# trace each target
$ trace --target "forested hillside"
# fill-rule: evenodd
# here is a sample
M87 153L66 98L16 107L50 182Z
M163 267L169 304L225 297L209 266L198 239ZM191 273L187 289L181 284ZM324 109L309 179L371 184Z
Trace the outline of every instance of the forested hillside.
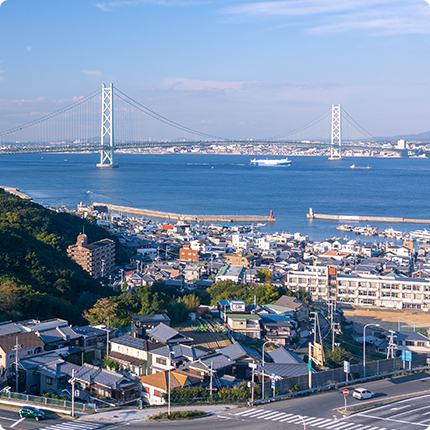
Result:
M90 243L109 236L107 231L75 216L52 211L30 201L13 196L0 189L0 321L11 319L18 320L29 318L38 318L42 319L56 317L68 319L70 323L78 323L82 321L82 310L75 306L83 291L87 291L104 296L112 293L111 289L101 286L100 282L93 279L66 255L68 245L75 243L77 236L84 228ZM118 246L117 238L110 237L116 241Z

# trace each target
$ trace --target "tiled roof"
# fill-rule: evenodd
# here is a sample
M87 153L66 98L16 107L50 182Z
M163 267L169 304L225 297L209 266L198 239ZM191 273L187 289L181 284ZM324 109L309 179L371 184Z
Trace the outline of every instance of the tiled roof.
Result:
M150 351L159 348L159 345L146 339L136 338L126 335L113 339L109 342L121 345L126 346L144 351Z
M74 376L79 380L84 381L88 383L92 382L109 388L116 389L120 388L121 385L134 383L132 380L119 373L96 367L85 363Z
M81 335L76 333L75 331L68 326L58 327L51 329L37 332L41 339L46 343L52 343L67 340L72 340L77 339L81 337Z
M21 332L21 329L14 323L10 321L6 322L0 323L0 336L3 336Z
M198 376L187 372L177 370L172 370L170 373L170 385L171 389L178 387L184 387L188 382L191 384L199 382L203 379ZM150 386L166 391L168 390L168 371L161 372L157 372L146 376L139 377L138 381L144 385Z
M295 352L286 350L284 347L280 347L276 349L271 351L267 351L267 353L274 362L278 364L305 364L303 360L299 358Z
M58 378L72 375L72 369L76 372L80 369L80 366L67 362L63 360L57 360L59 361L48 363L50 364L44 364L38 367L37 371L41 374L55 378Z
M178 342L182 339L187 340L192 340L192 339L180 333L176 330L170 327L165 325L164 323L161 323L152 329L147 331L147 334L152 337L163 343L169 343L174 337Z
M159 355L165 357L169 357L169 353L174 352L173 359L177 359L181 357L185 357L189 360L195 360L206 355L206 352L197 348L186 345L178 344L168 346L164 346L153 350L150 352L155 355Z
M78 334L85 337L104 336L108 333L104 330L94 327L90 326L76 327L78 326L72 328Z
M51 351L44 353L38 354L27 358L23 358L19 360L19 366L26 370L34 369L42 365L45 365L53 362L57 362L62 359L59 354L55 351Z
M208 355L190 363L189 362L189 367L207 371L207 370L211 369L211 365L213 370L217 370L225 368L233 365L234 361L231 360L226 356L221 353L216 353L214 354Z
M253 349L245 346L238 342L231 345L224 348L218 349L217 348L216 352L221 353L229 359L234 361L245 357L250 357L259 361L262 359L259 353Z
M29 332L27 333L21 333L8 335L0 337L0 346L6 353L10 353L16 345L16 338L18 338L18 342L22 349L27 349L39 347L43 347L44 343L35 332Z

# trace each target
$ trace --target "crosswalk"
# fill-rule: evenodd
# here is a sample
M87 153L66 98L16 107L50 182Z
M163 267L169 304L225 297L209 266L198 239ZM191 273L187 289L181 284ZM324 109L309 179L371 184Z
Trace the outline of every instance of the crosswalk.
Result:
M88 422L72 421L74 422L65 422L53 425L38 428L37 430L94 430L100 428L104 426L104 424Z
M295 424L319 428L319 429L336 430L386 430L388 429L375 426L361 424L357 424L345 419L332 419L298 415L296 414L257 408L258 409L249 409L230 415L233 415L239 418L248 418L266 420L282 423Z

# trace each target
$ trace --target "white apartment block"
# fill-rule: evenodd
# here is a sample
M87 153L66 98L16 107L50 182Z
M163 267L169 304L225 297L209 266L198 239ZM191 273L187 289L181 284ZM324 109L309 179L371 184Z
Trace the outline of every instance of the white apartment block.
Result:
M334 297L338 303L342 303L361 306L375 306L399 309L414 309L430 311L430 281L424 279L389 276L368 275L362 274L350 275L336 274L336 268L328 267L309 266L303 271L290 271L287 275L287 287L294 291L305 290L310 292L314 301L326 301Z

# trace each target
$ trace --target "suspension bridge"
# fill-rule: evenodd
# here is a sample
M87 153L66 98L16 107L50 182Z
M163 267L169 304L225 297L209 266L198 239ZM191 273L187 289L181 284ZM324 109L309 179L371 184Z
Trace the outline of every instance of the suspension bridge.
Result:
M101 89L81 98L70 104L49 114L27 123L0 132L0 155L40 153L85 152L100 151L100 162L96 167L103 168L119 167L114 161L115 150L156 147L187 146L195 145L206 146L221 144L257 145L262 144L291 145L300 142L291 138L331 117L331 138L326 144L330 145L330 160L342 160L342 121L346 120L353 128L372 140L373 137L338 105L332 105L331 109L312 121L287 133L264 139L235 140L209 134L184 126L165 117L144 106L122 92L111 84L108 86L103 84Z

